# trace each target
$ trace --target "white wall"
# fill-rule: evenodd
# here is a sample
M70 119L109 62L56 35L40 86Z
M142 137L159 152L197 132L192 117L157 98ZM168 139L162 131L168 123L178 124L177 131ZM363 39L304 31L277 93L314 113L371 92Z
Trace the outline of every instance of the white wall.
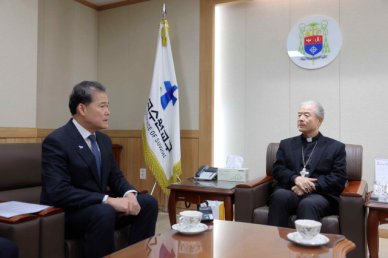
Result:
M388 50L385 46L388 39L388 32L377 25L388 22L388 3L384 1L318 0L314 1L296 0L258 0L249 2L217 7L217 12L222 16L225 26L222 30L222 55L234 57L230 59L223 58L223 70L215 69L223 78L221 85L225 91L236 89L236 77L240 81L237 96L245 101L245 108L241 109L241 102L225 102L224 115L229 114L236 117L229 117L224 127L224 141L228 154L243 153L245 161L244 166L250 168L252 178L265 175L266 148L270 142L276 142L299 134L296 125L297 112L301 101L312 99L320 101L325 109L325 119L321 129L323 135L351 144L360 144L364 147L363 176L371 187L374 177L374 158L388 158L388 136L386 132L388 125L386 117L388 104L386 100L388 89L385 85L388 80ZM295 65L289 58L286 51L286 45L288 34L294 25L302 19L314 15L322 15L330 17L339 24L343 37L343 45L339 55L331 64L316 70L306 70ZM232 120L241 121L245 120L244 127L230 126ZM215 146L215 154L218 147L225 150L225 146ZM238 112L229 112L232 108ZM234 139L231 135L239 136Z
M73 0L39 0L39 40L38 63L37 112L36 127L46 129L55 129L67 123L71 116L68 106L68 97L74 85L84 80L97 80L97 62L98 12Z
M214 155L214 166L219 167L225 167L227 156L231 154L246 157L245 144L244 140L245 136L246 97L245 78L246 59L245 52L246 37L245 24L245 4L240 4L233 8L216 8L215 35L215 54L214 113L214 144L215 148ZM231 34L231 30L236 33Z
M171 43L179 90L180 104L180 121L182 130L198 130L199 126L199 0L154 0L99 12L98 80L107 87L111 111L109 129L141 130L143 124L144 114L151 86L159 24L162 19L162 11L163 3L166 3L167 17L171 27Z
M10 0L0 2L0 30L3 36L0 42L0 74L2 79L0 83L2 110L0 127L27 127L47 129L55 129L66 123L71 116L68 107L68 97L73 86L83 80L100 80L108 89L112 112L109 129L141 129L145 106L147 102L152 77L159 23L162 17L162 6L165 1L167 8L167 17L171 26L171 39L180 96L181 129L198 130L199 126L199 0L154 0L99 12L72 0Z
M37 59L38 37L38 0L9 0L7 1L0 1L0 30L1 34L0 47L0 102L1 104L0 127L19 127L36 128L36 100L37 78Z

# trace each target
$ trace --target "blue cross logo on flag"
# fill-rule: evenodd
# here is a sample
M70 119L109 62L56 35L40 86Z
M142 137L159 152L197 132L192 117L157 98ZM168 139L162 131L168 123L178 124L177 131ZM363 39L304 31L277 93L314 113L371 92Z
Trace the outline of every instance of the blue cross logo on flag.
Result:
M174 107L177 100L177 99L173 94L178 88L175 84L172 88L170 81L165 81L164 84L167 92L161 97L161 105L162 103L163 110L165 110L171 100L172 100Z

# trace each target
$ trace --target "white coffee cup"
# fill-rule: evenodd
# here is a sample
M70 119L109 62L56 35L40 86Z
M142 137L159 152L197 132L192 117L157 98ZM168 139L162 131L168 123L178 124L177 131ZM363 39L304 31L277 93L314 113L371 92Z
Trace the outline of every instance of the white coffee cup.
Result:
M196 211L182 211L184 212L180 212L179 225L180 227L185 228L197 227L199 224L202 218L202 212Z
M314 237L319 234L322 225L320 222L312 220L296 220L295 222L295 226L297 231L302 237L303 238L310 239Z

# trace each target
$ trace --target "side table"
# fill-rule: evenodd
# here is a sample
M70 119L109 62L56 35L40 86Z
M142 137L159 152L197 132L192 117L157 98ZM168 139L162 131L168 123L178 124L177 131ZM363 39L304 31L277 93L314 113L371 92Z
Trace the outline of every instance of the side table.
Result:
M169 198L168 206L169 216L171 226L176 224L176 203L179 201L184 201L196 204L198 205L206 200L215 200L224 202L225 210L225 220L233 221L233 208L235 188L236 185L242 182L214 181L203 181L185 180L178 183L173 183L167 188L171 190Z
M367 223L367 240L370 256L370 258L378 258L379 246L378 226L382 224L388 224L388 203L376 202L371 202L370 199L372 192L369 192L366 201L364 205L365 207L369 208L369 213Z

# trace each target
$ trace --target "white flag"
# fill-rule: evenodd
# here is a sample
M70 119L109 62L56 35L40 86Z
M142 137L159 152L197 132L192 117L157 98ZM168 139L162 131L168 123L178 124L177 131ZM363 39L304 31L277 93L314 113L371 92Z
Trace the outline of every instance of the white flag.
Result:
M171 49L169 34L169 25L167 20L164 18L160 25L152 83L149 98L146 109L142 133L144 154L146 163L157 180L164 193L165 188L177 180L181 173L180 127L179 110L179 93Z

